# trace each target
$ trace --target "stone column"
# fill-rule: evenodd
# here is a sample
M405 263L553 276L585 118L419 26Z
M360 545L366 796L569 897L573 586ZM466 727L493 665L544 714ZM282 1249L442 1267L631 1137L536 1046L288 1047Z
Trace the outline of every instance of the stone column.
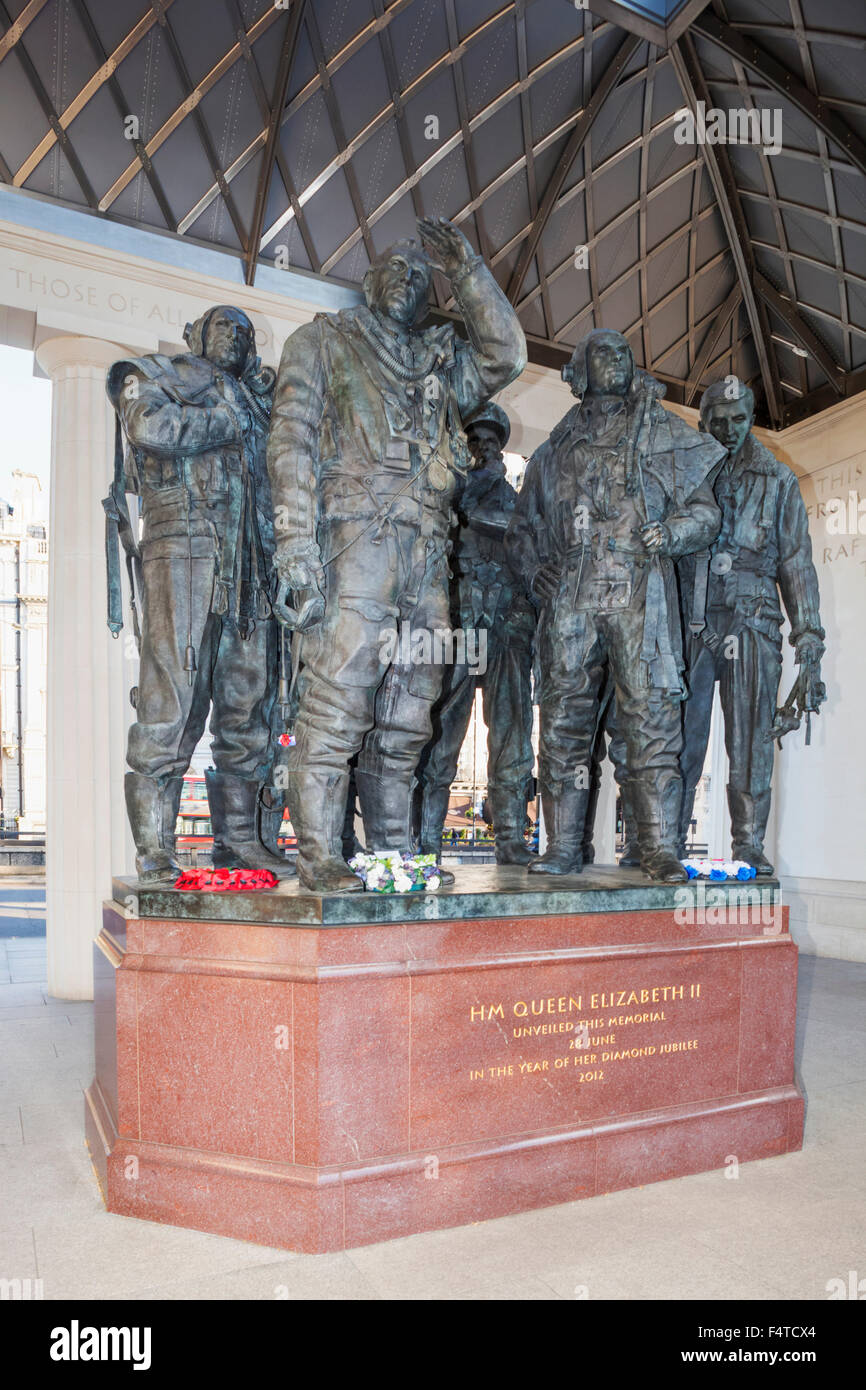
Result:
M100 339L69 336L46 340L35 350L39 364L52 380L52 425L47 686L47 758L46 845L48 986L50 994L73 999L92 998L92 948L101 924L102 901L110 895L111 873L135 872L124 807L125 736L132 714L127 691L135 681L135 647L127 630L115 641L107 628L103 498L113 470L114 417L105 392L106 368L125 353L122 347Z

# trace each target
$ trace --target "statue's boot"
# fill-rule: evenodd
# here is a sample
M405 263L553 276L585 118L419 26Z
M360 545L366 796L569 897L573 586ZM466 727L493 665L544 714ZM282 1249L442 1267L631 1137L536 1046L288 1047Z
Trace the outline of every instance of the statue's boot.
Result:
M696 786L689 788L684 785L682 796L678 833L678 852L681 858L685 857L690 824L693 816Z
M282 792L276 786L267 786L260 789L258 818L259 824L259 838L267 850L284 858L283 852L279 846L279 838L283 831L284 798Z
M586 812L590 794L590 788L576 788L567 783L560 784L556 791L545 787L541 795L544 818L549 840L545 854L534 858L527 868L529 873L561 875L581 873L583 866L582 849Z
M353 777L351 778L346 800L345 812L341 835L341 851L343 859L348 862L356 855L363 852L363 847L358 839L355 831L356 809L356 790Z
M215 869L267 870L279 877L288 877L294 873L294 867L284 855L273 853L260 839L259 818L260 784L254 780L208 769L205 774L213 837L212 863Z
M411 825L411 816L414 781L408 782L395 772L382 773L363 770L359 767L355 774L368 851L373 852L395 851L410 855L414 853ZM439 808L430 803L431 822L425 826L428 810L426 795L422 816L422 853L437 853L440 883L454 884L454 874L439 865L441 850L441 826L444 822L444 813L441 822L432 820L433 811ZM438 822L440 828L437 835L435 826Z
M772 877L775 870L764 854L763 847L771 800L771 791L767 790L754 796L735 790L729 786L727 791L732 831L732 856L753 866L758 876Z
M136 848L136 870L141 883L174 883L182 871L176 859L175 829L183 786L183 777L153 778L128 771L125 776L125 794L128 818Z
M287 772L287 799L292 825L298 844L297 870L300 884L309 891L319 893L364 890L363 880L351 871L341 856L341 841L349 783L349 773L336 773L328 768L307 767Z
M418 838L420 852L435 855L437 863L441 860L444 826L450 803L450 786L431 785L420 788L420 829Z
M493 822L495 858L498 865L514 864L526 866L532 863L537 857L527 846L524 835L524 828L526 820L526 800L522 790L517 792L509 788L492 788L488 789Z
M637 823L641 867L653 880L669 883L688 881L688 876L677 855L677 839L682 793L682 780L678 774L661 773L658 783L651 772L633 778L632 791Z
M594 863L595 858L594 841L594 829L601 782L601 776L598 762L594 757L592 761L588 801L584 821L584 831L581 849L581 857L583 866Z
M620 786L620 793L622 808L624 839L624 846L623 851L618 862L620 867L640 867L641 861L638 839L636 815L630 782L626 780Z

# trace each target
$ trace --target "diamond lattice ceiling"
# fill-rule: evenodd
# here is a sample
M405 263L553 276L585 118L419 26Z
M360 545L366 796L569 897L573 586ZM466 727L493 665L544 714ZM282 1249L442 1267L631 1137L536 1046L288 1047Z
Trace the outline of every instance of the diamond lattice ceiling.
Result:
M243 258L249 282L264 261L358 286L370 259L429 212L457 219L518 307L535 361L556 364L594 323L626 332L640 361L665 380L673 400L693 401L703 384L732 371L754 382L765 421L784 425L866 387L866 8L860 0L591 0L590 11L563 0L301 0L284 7L252 0L0 0L0 180L37 196L211 246ZM678 144L682 110L703 106L780 114L782 139L777 155L753 145ZM445 282L437 285L439 312L450 313Z

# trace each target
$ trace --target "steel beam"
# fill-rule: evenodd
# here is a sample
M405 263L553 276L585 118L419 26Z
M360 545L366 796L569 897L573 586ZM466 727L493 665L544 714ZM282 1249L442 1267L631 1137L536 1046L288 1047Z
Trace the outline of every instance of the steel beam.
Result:
M754 263L748 230L727 152L723 146L702 144L699 149L712 184L734 261L752 331L769 413L774 422L780 421L782 405L769 347L769 338L761 306L753 288ZM696 115L699 101L709 108L712 104L706 80L698 62L693 42L687 34L669 50L683 95L690 110Z
M245 279L247 284L253 286L264 220L275 161L281 126L281 115L285 104L298 47L307 0L295 0L288 22L281 53L274 94L267 127L267 136L261 164L249 240L245 258Z
M629 34L621 42L613 58L595 87L574 128L552 174L507 289L508 298L512 303L516 301L545 228L567 177L603 105L615 87L641 42L635 35Z
M712 354L719 339L723 334L742 301L742 291L739 283L736 283L718 310L704 337L702 344L685 384L684 404L689 405L712 358Z
M827 348L796 310L791 300L783 296L759 270L754 271L755 290L767 306L780 317L801 345L817 363L838 395L845 395L844 384L846 373L835 361Z
M817 96L782 63L753 40L722 21L710 10L693 21L692 30L750 68L781 96L794 105L831 139L845 151L851 161L862 173L866 173L866 142L846 122Z

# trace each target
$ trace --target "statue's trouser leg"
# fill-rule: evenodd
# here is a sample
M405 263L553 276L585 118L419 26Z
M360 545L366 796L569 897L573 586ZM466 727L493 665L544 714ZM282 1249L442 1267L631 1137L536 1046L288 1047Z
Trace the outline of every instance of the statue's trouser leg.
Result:
M637 819L641 867L653 878L668 882L684 881L687 876L677 857L677 839L682 788L679 761L682 746L681 702L663 691L643 685L645 667L640 658L643 639L644 615L640 608L605 615L603 620L616 692L618 728L625 742L632 796Z
M774 721L782 666L781 637L775 628L772 635L744 626L738 632L738 657L723 662L720 680L720 696L725 722L725 740L730 766L728 796L731 819L733 857L752 864L761 875L771 875L774 869L764 854L763 847L770 807L775 743L767 737Z
M715 685L719 672L720 659L700 638L690 637L687 649L689 665L686 674L688 697L682 705L683 729L683 745L680 761L683 784L683 790L678 832L678 853L684 856L693 812L696 789L702 775L710 734ZM713 631L719 630L713 623Z
M361 880L349 870L342 856L342 838L349 787L349 767L374 721L376 693L386 674L397 631L398 572L388 564L388 546L373 547L369 536L356 539L362 527L345 523L323 528L323 558L330 561L325 568L325 617L300 638L297 716L294 729L295 743L288 751L286 799L298 845L297 870L303 886L318 892L362 889Z
M591 757L596 734L600 699L607 673L607 653L605 639L593 611L569 609L564 603L545 626L540 655L541 666L539 779L548 843L546 852L529 865L529 872L558 874L581 871L582 865L581 851L589 793Z
M488 730L488 793L494 830L496 859L499 864L529 864L535 857L527 847L524 834L526 822L526 792L534 761L532 745L531 652L528 644L516 641L502 642L491 636L487 667L482 680L482 693L485 722Z
M153 881L178 877L174 835L183 779L195 747L206 728L211 696L211 672L222 621L209 613L214 570L211 542L209 554L196 555L201 542L195 538L191 564L188 539L175 537L159 543L145 543L143 549L142 638L135 722L130 727L127 749L127 806L136 852L138 876ZM190 634L196 651L196 667L192 684L184 667Z
M356 523L339 523L325 529L322 551L326 567L326 610L324 620L304 635L295 746L290 751L288 801L299 844L298 872L307 883L323 876L318 870L326 859L329 879L340 864L345 878L352 879L340 855L340 835L345 813L349 761L359 753L356 776L368 850L411 848L410 805L415 766L431 732L430 709L442 686L442 659L413 662L420 649L412 643L408 654L401 650L397 622L402 612L414 635L449 629L447 574L443 543L418 538L417 526L396 526L397 535L378 544ZM323 845L320 794L305 800L302 774L317 778L327 774L332 778L329 794L339 805L334 832ZM419 546L429 559L416 596L406 596L406 576L418 571L404 560L417 557Z
M213 703L210 724L215 771L207 774L208 795L214 837L213 866L265 870L285 876L294 870L282 852L273 852L262 840L261 819L267 812L262 800L270 786L274 752L272 714L276 691L277 644L278 636L275 619L260 620L248 638L243 637L233 620L222 618L212 677Z
M441 856L443 830L448 810L451 785L456 774L460 751L470 722L477 685L475 672L464 663L455 664L445 668L442 693L431 711L432 738L421 760L421 770L419 775L421 807L419 843L422 852Z
M432 733L431 709L441 696L445 664L453 654L450 644L435 645L433 635L450 631L447 577L443 554L440 561L436 547L431 542L429 565L419 586L417 600L407 617L413 638L408 655L402 645L376 695L373 726L365 737L359 756L356 777L368 848L375 851L396 850L409 853L413 847L411 807L417 765ZM429 650L422 635L430 636Z

